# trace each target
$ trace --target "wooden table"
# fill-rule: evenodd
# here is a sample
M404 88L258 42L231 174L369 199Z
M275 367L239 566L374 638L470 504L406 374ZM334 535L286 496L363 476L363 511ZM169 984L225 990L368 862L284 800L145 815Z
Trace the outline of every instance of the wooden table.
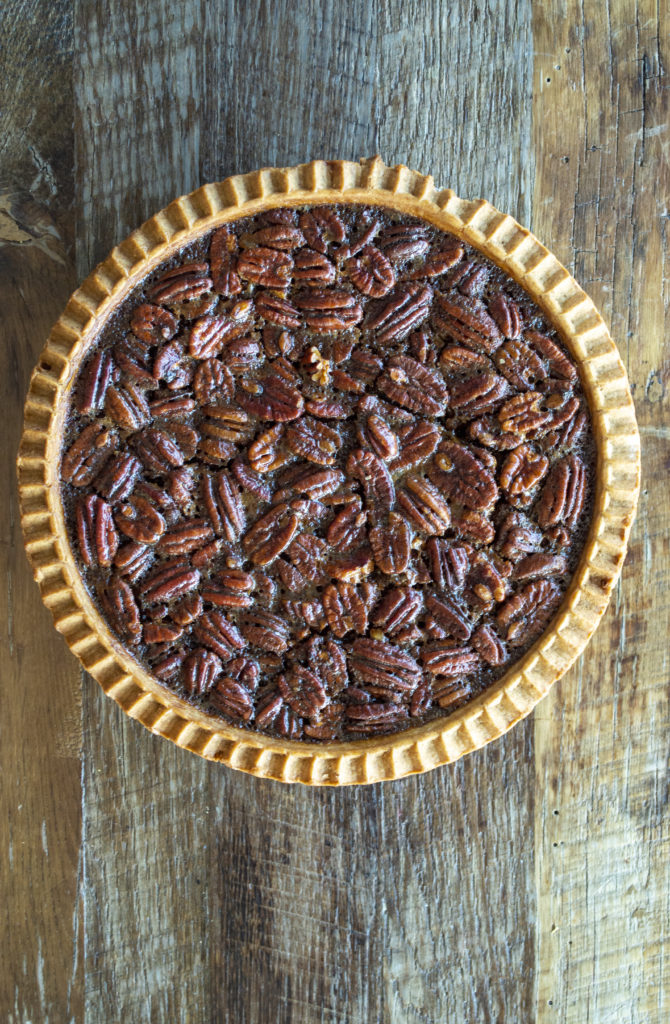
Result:
M669 508L668 352L663 332L669 297L668 4L654 0L487 0L386 0L382 3L230 0L4 0L0 154L0 285L3 316L3 488L11 507L3 521L2 784L0 1017L11 1022L151 1022L504 1024L663 1024L670 1019L668 745ZM175 196L229 174L320 157L356 158L378 152L470 197L485 195L547 242L594 298L608 320L631 377L643 441L645 487L622 583L588 652L530 717L501 742L424 777L352 790L317 791L258 781L186 754L126 718L81 671L53 629L22 551L13 466L29 372L70 291L116 241Z

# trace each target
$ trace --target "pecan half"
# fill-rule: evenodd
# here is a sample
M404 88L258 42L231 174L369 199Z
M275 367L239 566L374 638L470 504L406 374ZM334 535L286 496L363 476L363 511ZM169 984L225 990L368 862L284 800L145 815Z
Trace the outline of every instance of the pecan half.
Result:
M104 405L108 387L119 378L119 372L115 365L112 354L109 350L100 350L90 358L81 374L77 387L75 397L75 407L83 416L99 412Z
M404 337L423 322L430 314L433 292L429 286L418 284L401 284L389 293L380 307L365 323L366 330L376 330L379 343L384 343Z
M479 655L467 647L462 647L447 643L439 642L425 646L421 653L421 659L425 669L432 674L449 677L465 676L477 669L479 663Z
M271 288L284 288L290 281L293 268L293 259L289 254L267 247L260 247L253 249L246 249L238 258L237 271L240 277L253 283Z
M80 553L84 564L88 566L111 566L118 547L118 536L115 526L110 505L97 495L86 495L79 498L76 505L75 514L76 527Z
M93 481L93 485L97 491L111 503L127 498L132 492L141 470L141 465L138 459L130 454L122 454L109 461Z
M341 243L345 240L346 234L344 225L338 214L331 207L314 207L300 215L299 222L300 228L309 245L313 249L320 253L326 253L329 242Z
M366 691L375 696L383 696L391 701L398 702L418 686L422 675L420 667L414 659L399 647L385 641L363 638L359 638L354 641L350 652L347 656L348 665L354 676L364 684Z
M313 289L298 295L295 300L297 306L302 312L308 327L317 334L326 334L343 330L354 326L362 319L363 310L352 293L344 291L329 291L318 289Z
M131 643L137 641L142 633L142 626L139 609L130 585L124 580L118 577L113 577L100 593L100 602L112 626L126 641Z
M444 329L451 338L465 347L491 354L499 347L503 340L503 336L496 323L488 313L484 304L481 300L451 293L436 293L434 316L436 323Z
M400 515L391 513L386 523L375 526L369 531L369 538L376 564L380 571L386 574L401 573L406 569L410 558L410 548L411 534L406 520Z
M173 304L186 302L198 297L209 291L212 287L212 281L209 275L209 265L205 262L193 262L178 266L166 272L151 286L147 289L148 299L157 304Z
M285 436L286 444L290 451L313 463L324 466L330 466L335 463L337 454L342 442L341 435L337 429L308 416L304 416L287 427Z
M166 523L164 518L152 505L147 499L141 496L135 496L130 503L122 505L116 514L116 525L119 531L134 541L144 544L155 544L163 534L166 528Z
M455 442L443 441L438 448L438 452L434 458L434 469L429 470L429 477L442 493L470 509L485 509L494 504L498 496L498 489L493 474L465 447Z
M389 473L383 461L376 456L373 452L356 449L348 457L346 469L348 476L362 485L365 505L372 515L376 517L382 517L391 510L395 501L395 489Z
M430 535L442 535L450 524L451 520L451 512L449 506L442 495L434 485L424 478L418 477L408 477L405 481L405 486L398 491L398 503L411 524L420 531Z
M368 245L362 248L358 255L347 260L345 265L350 278L359 291L368 296L377 298L386 295L395 284L395 274L387 256L374 246Z
M247 640L241 631L219 610L214 610L201 616L192 630L193 636L199 643L219 656L225 663L233 656L234 652L244 649L247 644Z
M529 492L544 478L549 466L549 461L547 457L536 452L529 445L521 444L507 456L501 470L499 480L501 488L511 495L524 498L526 502L532 500Z
M331 584L326 587L322 596L324 610L328 624L334 635L339 638L344 637L351 629L361 635L366 632L368 623L368 605L355 585L345 582L341 582L336 585Z
M242 545L247 555L255 565L266 565L271 562L288 547L298 528L298 516L283 502L274 507L257 521L243 538Z
M98 420L87 426L70 446L63 457L61 465L61 478L77 487L89 486L118 446L118 436Z
M182 673L182 681L186 693L191 696L203 696L211 690L223 670L221 659L213 652L200 647L185 659L183 664Z
M537 508L537 519L543 529L561 524L571 530L575 528L582 512L586 495L586 468L578 456L570 455L555 464L546 479Z
M264 420L283 422L296 419L302 415L304 408L304 399L295 386L276 374L249 385L238 390L237 399L240 405L248 412Z
M225 297L233 296L241 291L242 285L235 268L235 253L237 249L237 238L226 225L213 232L210 247L210 256L211 274L214 290Z
M440 375L408 356L396 356L389 360L385 369L377 380L377 385L382 392L403 407L426 416L439 416L443 414L447 395L447 391L444 381Z

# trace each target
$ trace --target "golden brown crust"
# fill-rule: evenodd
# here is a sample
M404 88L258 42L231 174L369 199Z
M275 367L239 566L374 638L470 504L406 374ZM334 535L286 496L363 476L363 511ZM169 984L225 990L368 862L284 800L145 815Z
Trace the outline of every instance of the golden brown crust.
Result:
M110 697L147 728L200 755L261 777L317 785L351 785L398 778L448 763L502 735L529 712L581 653L603 614L622 566L639 493L640 444L628 381L617 350L595 306L561 264L532 234L483 200L464 201L449 190L436 190L433 179L401 166L389 168L377 157L359 162L317 161L287 169L266 169L206 186L173 202L120 244L74 293L52 331L32 377L25 407L24 431L17 461L25 546L44 600L72 651ZM474 245L524 287L557 328L579 366L592 415L598 453L598 475L593 521L580 563L556 618L527 654L482 695L448 717L391 736L318 746L245 732L211 718L163 688L123 650L102 621L84 587L67 540L58 479L59 447L69 391L88 345L109 313L152 269L193 238L223 223L273 207L319 202L380 204L424 219Z

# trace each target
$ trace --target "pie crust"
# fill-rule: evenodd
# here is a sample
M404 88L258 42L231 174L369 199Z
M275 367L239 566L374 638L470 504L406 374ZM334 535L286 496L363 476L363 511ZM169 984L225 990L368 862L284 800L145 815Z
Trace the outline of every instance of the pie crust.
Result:
M630 388L620 356L596 307L556 258L518 223L483 200L467 201L434 186L433 179L401 166L389 168L377 157L359 162L317 161L291 168L265 169L205 186L167 206L117 247L74 293L52 331L31 378L18 461L19 488L25 544L44 601L74 655L124 711L152 731L201 756L263 778L317 785L361 784L399 778L451 762L502 735L530 711L581 654L603 614L622 566L639 493L640 445ZM597 453L593 518L581 559L557 614L529 651L481 695L450 715L401 732L360 740L316 745L243 731L211 717L167 690L134 660L111 633L84 586L67 536L58 478L62 437L71 386L102 324L140 281L192 239L228 222L277 207L351 202L382 206L423 219L459 237L483 253L526 290L556 328L578 366L591 413Z

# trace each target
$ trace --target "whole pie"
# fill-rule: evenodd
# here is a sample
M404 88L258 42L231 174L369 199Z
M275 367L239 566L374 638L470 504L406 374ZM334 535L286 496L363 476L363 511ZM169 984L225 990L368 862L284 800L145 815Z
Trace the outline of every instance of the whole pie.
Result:
M241 203L223 222L194 226L100 315L64 392L58 430L58 498L70 552L91 605L116 644L168 698L229 735L253 733L312 746L386 736L440 721L481 702L547 629L574 582L594 515L597 478L597 439L581 369L557 325L515 275L467 238L399 201L394 195L276 195L248 210Z

